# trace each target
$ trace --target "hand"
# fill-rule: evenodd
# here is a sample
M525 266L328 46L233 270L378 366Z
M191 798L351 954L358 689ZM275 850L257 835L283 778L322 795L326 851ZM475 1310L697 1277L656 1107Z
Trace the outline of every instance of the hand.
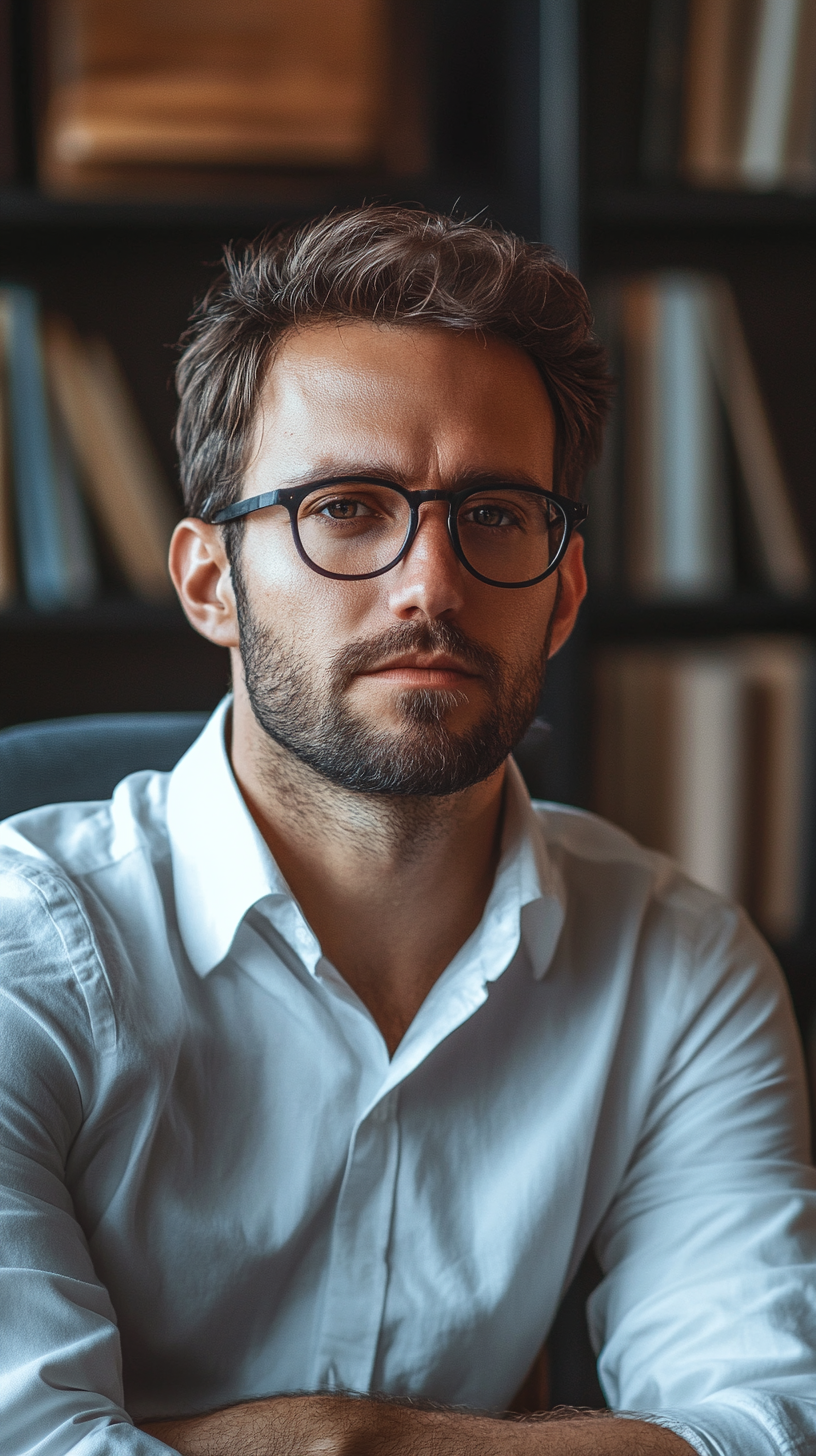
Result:
M141 1428L184 1456L427 1456L432 1456L444 1449L445 1456L695 1456L688 1444L668 1430L648 1423L606 1415L560 1412L526 1420L501 1420L486 1416L422 1409L406 1404L330 1395L277 1397L239 1405L201 1417L145 1423Z

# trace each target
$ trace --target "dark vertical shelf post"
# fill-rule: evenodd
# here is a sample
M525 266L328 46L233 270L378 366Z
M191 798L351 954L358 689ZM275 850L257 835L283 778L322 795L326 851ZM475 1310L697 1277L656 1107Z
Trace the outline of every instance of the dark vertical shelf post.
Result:
M580 9L578 0L540 0L540 195L541 239L553 247L575 272L580 270Z

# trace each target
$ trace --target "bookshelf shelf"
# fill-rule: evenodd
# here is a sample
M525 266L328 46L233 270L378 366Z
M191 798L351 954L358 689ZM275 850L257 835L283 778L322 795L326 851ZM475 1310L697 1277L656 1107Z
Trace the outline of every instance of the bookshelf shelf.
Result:
M48 612L40 611L25 605L13 606L0 612L0 636L25 632L35 635L55 633L151 631L157 633L185 634L191 630L180 608L174 604L158 605L127 597L99 601L89 606Z
M744 230L783 230L811 233L816 229L816 195L800 195L783 192L759 193L729 191L725 192L672 188L650 188L642 187L602 188L589 191L586 204L586 221L590 228L631 228L700 230L727 229L741 234Z
M812 597L797 599L761 593L735 595L707 601L645 601L626 599L609 593L597 593L587 601L587 629L592 643L676 641L720 638L742 634L785 633L816 636L816 600Z
M380 175L337 179L287 178L253 194L237 193L212 197L91 199L53 197L32 187L0 187L0 226L5 230L38 229L150 231L168 229L195 232L218 232L230 237L235 230L251 234L269 225L358 204L362 199L410 201L420 198L424 205L447 210L455 205L460 211L481 210L488 198L488 210L504 219L518 209L518 201L501 181L490 175L449 178L442 175L404 178Z

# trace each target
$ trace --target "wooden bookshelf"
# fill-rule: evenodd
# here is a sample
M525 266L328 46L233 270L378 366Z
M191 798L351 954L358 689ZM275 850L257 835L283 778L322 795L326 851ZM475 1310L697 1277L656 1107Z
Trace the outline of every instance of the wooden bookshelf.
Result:
M590 289L599 278L660 268L689 268L725 274L734 290L770 417L812 555L816 557L816 435L811 403L816 389L816 274L812 266L816 229L816 195L780 190L764 192L701 190L682 185L653 185L638 179L637 150L649 6L644 0L583 0L584 184L581 218L583 272ZM699 644L749 635L793 634L816 640L816 599L785 599L768 590L743 590L709 601L647 601L628 599L623 592L593 591L583 611L580 636L567 671L573 701L592 717L591 666L594 650L611 645ZM776 947L788 978L801 1028L808 1037L816 1015L816 912L810 909L795 942ZM583 754L574 759L574 798L586 804L589 794L588 733L583 731ZM816 846L816 791L812 796L812 846ZM810 874L816 874L816 849L810 848Z

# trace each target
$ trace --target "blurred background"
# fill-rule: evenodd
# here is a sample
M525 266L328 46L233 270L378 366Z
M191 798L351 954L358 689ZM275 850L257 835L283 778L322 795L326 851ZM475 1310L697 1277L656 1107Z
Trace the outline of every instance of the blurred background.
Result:
M584 278L620 387L603 459L587 484L592 589L572 641L553 662L541 707L552 732L531 738L519 755L534 793L597 809L749 908L780 954L806 1041L811 1045L816 981L816 670L816 409L816 0L219 0L0 0L0 726L87 713L211 709L228 685L225 655L191 633L173 600L164 565L168 536L181 511L172 443L174 346L227 241L364 199L408 201L487 217L551 245ZM556 1365L558 1396L593 1403Z

